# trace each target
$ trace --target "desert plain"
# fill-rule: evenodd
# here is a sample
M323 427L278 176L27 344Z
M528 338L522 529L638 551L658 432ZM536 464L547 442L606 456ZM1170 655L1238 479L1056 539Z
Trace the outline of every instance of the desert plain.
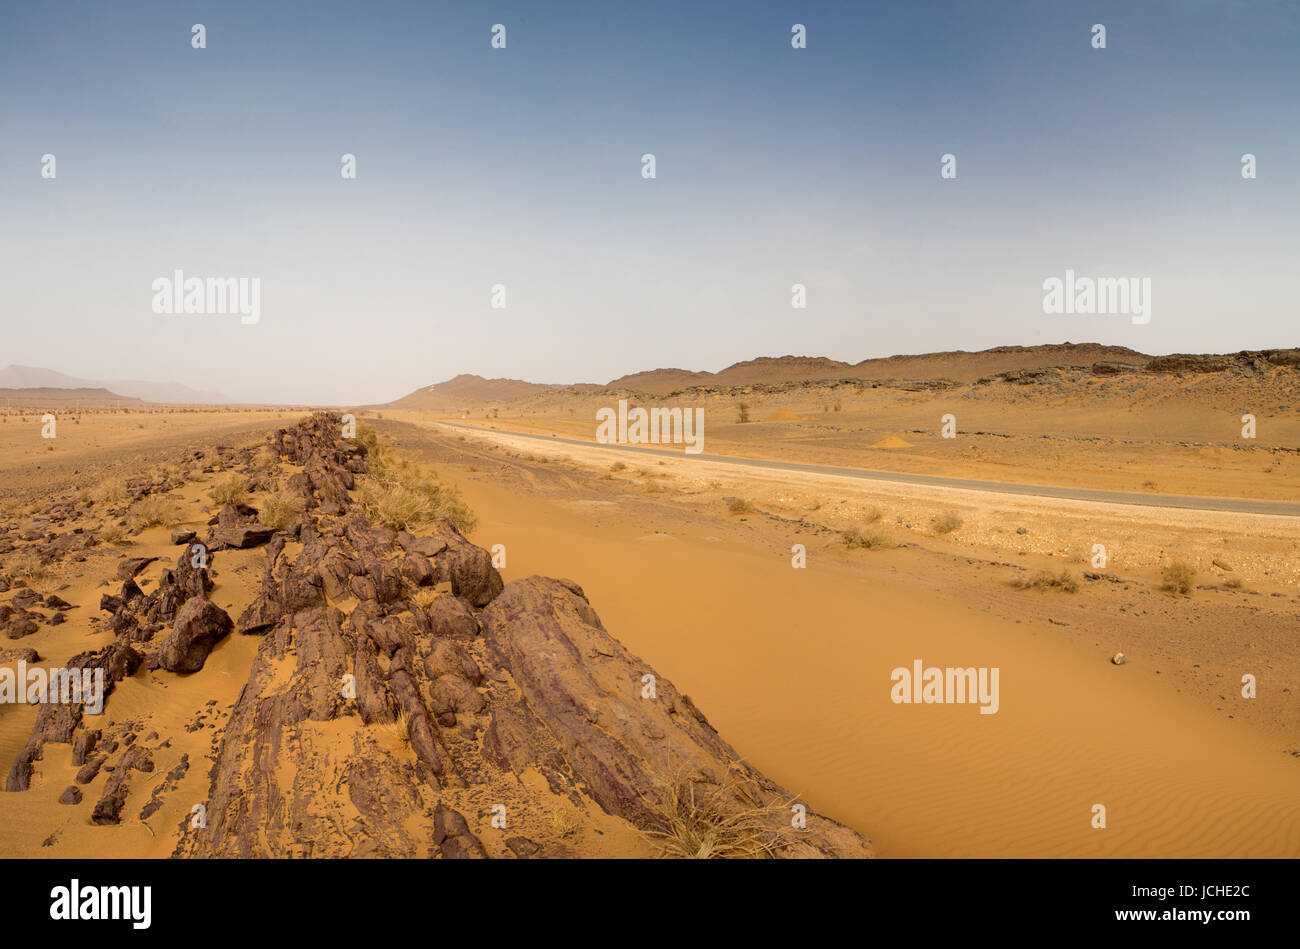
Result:
M24 649L55 665L128 636L142 657L110 694L99 730L100 770L81 781L96 752L49 730L22 789L0 794L0 852L7 856L329 855L652 856L666 852L654 830L676 788L667 747L692 765L726 760L774 811L802 801L817 818L815 846L782 854L902 857L1297 857L1300 848L1300 369L1288 353L1150 358L1067 348L912 357L872 369L760 361L728 377L660 371L597 386L543 387L466 376L382 406L346 407L385 456L432 474L471 514L454 530L372 529L356 520L374 472L325 430L343 418L281 409L11 405L0 425L0 604L10 605L0 655L13 668ZM192 673L157 665L168 625L109 601L130 580L148 601L183 575L184 535L265 527L268 534L246 547L215 542L208 599L236 622ZM704 409L704 451L597 443L595 413L620 401ZM925 666L998 668L1000 691L995 715L970 704L895 703L890 673L920 660ZM391 596L349 580L301 613L285 606L286 591L338 542L352 563L434 564ZM287 705L331 659L325 644L347 643L350 670L377 659L395 711ZM622 784L595 778L567 710L546 704L557 681L632 763L654 762ZM305 475L306 505L262 526L316 453L356 475L346 498ZM645 702L610 671L626 662L673 683L669 719L640 721ZM40 730L33 705L0 705L0 764L10 770ZM506 592L439 558L489 556ZM480 635L438 637L439 609L475 616ZM224 800L223 819L194 829L192 807ZM524 737L511 709L527 709L547 735ZM553 665L562 642L582 645L570 667ZM430 722L428 747L399 704ZM631 658L592 630L588 607ZM559 618L525 629L516 618L546 611ZM58 418L58 437L41 439L45 411ZM367 756L385 762L378 775L353 770ZM689 707L707 715L707 728L680 721ZM242 482L241 500L220 497L231 477ZM110 821L91 808L123 796ZM511 761L512 735L531 754ZM559 576L582 593L535 580Z

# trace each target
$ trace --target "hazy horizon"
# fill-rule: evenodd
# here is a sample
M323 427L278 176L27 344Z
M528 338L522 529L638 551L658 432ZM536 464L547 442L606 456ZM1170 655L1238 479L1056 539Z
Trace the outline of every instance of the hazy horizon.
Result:
M509 1L492 7L391 5L144 3L99 11L61 2L5 11L0 74L11 93L0 105L0 198L7 219L1 253L7 309L1 365L35 366L86 379L141 379L219 391L240 402L379 404L462 373L567 385L664 367L713 372L758 356L822 356L850 363L897 354L1080 342L1125 346L1149 354L1295 347L1295 282L1299 196L1300 8L1283 3L1098 3L1072 10L1025 2L988 8L925 2L868 10L813 3L616 8L590 3L545 9ZM260 279L260 320L248 326L236 315L161 315L151 310L152 282L180 270L189 276ZM1143 325L1118 315L1044 314L1043 281L1066 274L1151 280L1152 320ZM790 47L793 23L807 26L807 49ZM1242 179L1241 155L1256 155L1258 178ZM956 179L940 178L941 155L956 155ZM807 309L791 309L794 283L807 286ZM340 177L342 155L356 155L357 178ZM506 286L507 308L490 308L492 285ZM1106 49L1090 46L1092 24L1106 25ZM641 177L642 154L656 155L656 179ZM507 27L506 49L490 47L495 23ZM194 23L206 26L206 49L191 48ZM57 178L41 177L44 154L57 157Z

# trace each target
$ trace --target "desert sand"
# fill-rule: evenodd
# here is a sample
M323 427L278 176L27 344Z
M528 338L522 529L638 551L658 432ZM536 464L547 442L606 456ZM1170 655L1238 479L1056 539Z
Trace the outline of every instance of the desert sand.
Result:
M752 791L772 855L922 857L1300 857L1300 531L1298 370L1280 357L1160 357L1077 346L1068 353L1104 362L1053 367L1042 349L900 358L868 364L757 360L714 374L656 371L604 386L553 387L459 376L451 388L356 412L376 433L372 457L331 433L339 418L273 408L256 410L16 406L0 416L0 608L6 608L0 666L65 663L85 651L130 659L89 744L28 705L0 704L0 755L11 791L0 795L0 854L7 856L656 856L664 843L652 834L685 768L724 792L733 812ZM595 412L617 401L704 408L707 456L596 443ZM384 529L366 494L400 469L367 467L382 447L458 494L468 511L412 531ZM892 672L914 664L999 670L996 713L972 705L893 702ZM226 614L232 625L188 673L163 664L179 617L178 585ZM215 542L206 580L187 569L174 529ZM1150 504L1048 497L1033 485L1129 493ZM810 808L810 836L788 839L780 814L793 802ZM339 700L329 669L356 671L358 697ZM247 509L216 497L229 477L247 484ZM1172 495L1208 498L1224 510L1160 506ZM258 522L288 500L300 505L269 530ZM638 693L649 669L662 690L658 705ZM44 408L58 415L58 438L40 438ZM155 501L169 508L166 524L140 522ZM206 828L191 825L194 805L212 807ZM1230 509L1242 502L1267 502L1277 514ZM493 824L498 804L512 816L508 832ZM883 473L871 481L836 472L859 468ZM955 416L957 438L941 436L945 414ZM767 462L826 466L792 472Z
M687 670L686 686L755 763L783 784L819 798L850 825L868 829L881 856L1294 856L1300 853L1299 654L1294 644L1297 521L1212 514L1178 520L1160 509L1080 510L1065 514L1080 522L1117 525L1143 542L1107 580L1085 581L1079 565L1059 550L1060 503L903 496L875 486L837 511L797 512L862 490L852 485L768 483L760 476L675 459L660 467L606 471L617 450L593 447L605 465L530 441L469 436L430 423L431 435L402 435L399 443L413 447L430 438L429 458L468 473L461 488L483 518L479 543L506 545L506 578L565 568L584 577L585 588L629 646L662 668ZM1214 590L1183 598L1159 590L1154 529L1166 531L1165 548L1191 553L1188 538L1209 532L1234 554L1271 535L1276 554L1252 572L1270 591ZM889 702L889 671L918 657L944 665L1000 666L1006 687L998 714L981 717L969 706L902 707ZM981 521L941 537L892 525L903 548L849 552L820 521L853 520L851 512L877 504L912 519L942 503ZM1084 587L1077 595L1014 589L1009 583L1020 574L1055 564L1072 568ZM1238 679L1251 669L1271 684L1254 701L1240 698ZM729 491L755 499L755 510L741 517L727 512ZM1105 832L1089 827L1089 807L1104 802L1113 818ZM790 544L807 545L809 568L792 569ZM1109 662L1118 650L1127 654L1124 667Z

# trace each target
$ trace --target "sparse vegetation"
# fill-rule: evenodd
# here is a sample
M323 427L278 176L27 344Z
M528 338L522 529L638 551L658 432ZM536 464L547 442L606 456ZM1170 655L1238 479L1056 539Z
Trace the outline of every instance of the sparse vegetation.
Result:
M409 459L396 456L380 442L372 427L362 425L358 430L357 439L366 446L370 472L361 480L357 493L357 499L364 514L375 521L396 530L414 530L439 518L448 518L463 534L472 531L477 524L477 520L454 486L443 484L434 473L426 471Z
M115 545L123 544L126 540L126 530L118 522L109 522L100 528L98 535L100 541L106 544Z
M39 556L32 551L28 550L19 553L7 562L0 574L6 580L10 582L16 579L23 579L31 585L38 583L46 577L46 570Z
M441 594L434 586L417 587L408 582L408 599L422 611L426 611Z
M608 470L611 472L618 472L623 470L627 467L624 462L618 461L610 465Z
M106 482L100 486L98 493L98 499L101 503L112 504L119 504L125 502L126 498L125 486L120 482Z
M932 525L935 533L942 535L949 534L961 527L963 523L962 518L954 512L950 511L937 516L933 521Z
M1049 571L1040 571L1028 578L1018 578L1012 581L1012 585L1018 589L1055 590L1066 593L1076 593L1079 588L1078 582L1067 569L1058 574L1054 574Z
M1192 567L1182 562L1172 562L1164 567L1162 571L1162 589L1172 593L1186 595L1191 593L1195 586L1196 572Z
M761 805L749 790L736 782L716 786L701 795L696 789L696 783L689 779L677 779L664 793L658 815L660 825L646 833L657 844L660 858L691 859L758 859L772 857L778 840L779 805Z
M302 502L297 498L280 493L270 495L259 504L259 523L276 530L283 530L296 520L302 512L303 508Z
M752 512L754 510L751 504L745 499L733 497L727 500L728 510L734 514L743 514Z
M246 503L249 495L249 487L246 479L236 474L232 474L224 477L215 482L208 492L208 496L215 505L221 506L229 504L234 505Z
M887 549L897 546L892 538L882 532L865 530L860 526L855 525L843 531L841 537L846 549Z
M739 423L747 423L750 421L749 412L749 407L748 403L741 401L737 406Z
M400 742L409 743L411 739L409 727L409 717L406 709L401 709L394 720L390 722L383 723L381 727Z
M558 810L551 815L550 822L552 832L555 837L566 838L575 834L581 827L579 820L567 810Z
M169 528L174 527L181 522L181 514L179 508L174 504L164 498L149 497L143 500L137 504L132 514L132 527L136 531L158 526Z

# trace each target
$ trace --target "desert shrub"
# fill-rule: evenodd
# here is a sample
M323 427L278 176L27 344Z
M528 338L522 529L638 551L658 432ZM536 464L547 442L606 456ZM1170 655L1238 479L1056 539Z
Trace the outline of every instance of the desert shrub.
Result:
M1048 571L1041 571L1028 578L1018 578L1012 581L1012 586L1022 589L1056 590L1067 593L1075 593L1080 588L1077 581L1066 569L1059 574L1054 574Z
M116 522L105 523L98 533L99 540L104 543L112 545L118 545L123 544L126 540L126 531L124 527Z
M407 582L407 596L413 604L423 611L427 611L440 594L436 587L432 586L418 587Z
M571 836L581 829L581 823L573 814L566 810L558 810L551 815L549 822L551 833L558 838L566 838Z
M137 531L157 526L171 528L180 523L181 517L179 507L163 498L150 497L143 500L137 504L132 513L132 528Z
M358 492L358 501L364 514L375 521L396 530L414 530L439 518L448 518L463 534L472 531L477 524L477 520L454 486L443 484L434 473L426 471L409 459L397 457L385 447L368 454L370 474L362 479Z
M727 501L728 509L732 514L742 514L752 512L754 507L746 500L742 498L736 498L732 497Z
M39 556L32 551L28 550L19 553L8 561L0 572L0 576L11 582L16 579L22 579L31 584L37 583L46 577L45 567Z
M276 530L282 530L297 520L304 509L304 505L301 499L281 493L276 493L268 496L259 506L259 515L258 519L261 524Z
M1165 566L1162 571L1162 589L1177 594L1190 594L1194 588L1196 576L1196 571L1190 566L1181 562L1174 562Z
M961 527L963 522L961 517L954 512L949 511L937 516L932 523L933 528L936 534L946 534L951 533Z
M411 739L409 724L409 715L405 709L401 709L394 720L390 722L382 723L381 727L399 741L403 743L409 743Z
M120 482L106 482L100 486L98 494L99 501L103 503L119 504L125 502L126 498L126 493L124 484Z
M609 466L609 472L618 472L623 470L628 466L623 462L619 461L614 463Z
M882 532L865 530L861 527L856 525L845 530L841 534L841 538L847 549L887 549L896 546L892 538Z
M215 482L209 490L208 495L212 502L219 506L230 504L235 505L246 503L249 495L249 489L247 481L243 476L232 474L224 477Z
M645 833L659 847L659 857L682 859L752 859L773 857L778 839L776 828L784 818L779 805L762 806L748 789L735 782L714 786L710 792L697 792L695 781L679 779L664 791L656 815L655 825Z

